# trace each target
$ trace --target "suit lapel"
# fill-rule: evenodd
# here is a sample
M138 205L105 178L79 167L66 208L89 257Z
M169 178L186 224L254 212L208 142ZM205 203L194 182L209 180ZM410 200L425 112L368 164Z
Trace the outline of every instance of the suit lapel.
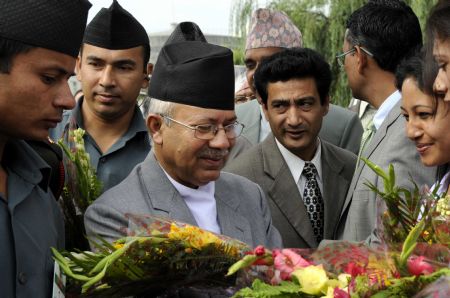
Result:
M341 160L329 149L328 145L325 141L321 141L321 147L322 151L321 156L323 189L324 208L325 212L324 221L324 238L329 239L333 237L335 227L338 222L340 214L340 207L344 204L346 192L345 186L349 183L340 175L344 167Z
M380 127L376 132L366 150L362 153L362 157L369 159L375 150L383 140L386 136L388 128L400 117L400 110L401 100L392 108L392 109ZM365 163L361 161L353 176L351 184L341 213L341 218L346 211L351 202L356 185L365 166Z
M184 223L198 226L185 201L169 180L154 156L153 152L151 152L142 167L142 171L146 173L147 179L143 180L143 175L139 174L142 183L146 187L149 201L152 209L159 212L166 213L168 217ZM216 188L215 195L217 207L218 220L222 234L232 237L240 239L247 243L252 243L252 236L250 224L247 220L237 212L239 205L239 200L235 197L229 195L229 190L222 184L220 177L216 182Z
M257 144L259 141L259 136L261 128L261 114L259 104L257 100L255 99L250 102L248 108L247 112L248 112L243 120L246 124L246 127L244 128L243 135L244 136L253 144Z
M247 243L253 243L251 228L250 224L247 219L237 212L239 207L240 203L236 196L230 195L230 191L224 184L220 178L216 181L215 188L215 196L216 200L218 221L221 228L221 233L230 237L235 238Z
M296 183L294 180L290 171L275 142L274 136L270 134L264 141L262 148L263 158L263 163L264 172L273 179L273 184L268 188L268 192L274 202L297 232L309 246L314 247L318 246L314 235L310 221Z
M198 225L184 200L169 180L154 156L153 150L151 151L144 163L142 167L142 173L139 174L141 182L146 188L146 194L148 194L148 199L151 205L150 208L162 213L166 213L167 217L175 219L175 220L193 225Z

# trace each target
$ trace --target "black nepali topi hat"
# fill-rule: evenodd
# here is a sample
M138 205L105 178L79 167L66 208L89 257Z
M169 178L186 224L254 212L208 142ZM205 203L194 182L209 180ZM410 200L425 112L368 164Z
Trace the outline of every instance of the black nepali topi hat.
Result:
M154 68L148 94L151 98L204 108L224 110L234 110L234 74L233 55L231 50L227 48L199 41L184 41L165 45L162 49Z
M78 55L86 25L88 10L92 5L86 0L0 0L0 37L20 42L33 46L45 48L66 54L75 57Z
M207 41L199 26L196 23L192 22L180 22L175 28L165 43L165 45L172 43L174 43L184 41L198 41L207 42Z
M129 12L122 8L116 0L114 0L112 4L109 8L102 8L87 26L83 42L84 43L103 48L114 50L127 49L143 45L150 48L149 38L144 28Z

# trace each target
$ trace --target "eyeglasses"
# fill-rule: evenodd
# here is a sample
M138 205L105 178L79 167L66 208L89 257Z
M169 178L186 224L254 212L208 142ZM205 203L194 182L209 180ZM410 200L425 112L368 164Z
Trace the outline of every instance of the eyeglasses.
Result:
M217 134L219 130L223 129L228 139L234 139L238 137L243 132L244 125L236 121L233 123L222 127L218 127L217 125L212 124L208 124L191 126L176 120L164 115L160 115L167 121L171 121L183 126L189 129L194 130L194 137L203 140L212 140Z
M353 48L347 51L337 55L335 57L337 61L339 66L342 68L344 67L345 57L345 56L349 54L354 54L352 53L356 52L356 47L353 47ZM363 47L360 47L361 50L369 56L371 57L375 56L372 53Z
M252 93L252 95L235 95L235 104L242 103L255 99L255 97Z

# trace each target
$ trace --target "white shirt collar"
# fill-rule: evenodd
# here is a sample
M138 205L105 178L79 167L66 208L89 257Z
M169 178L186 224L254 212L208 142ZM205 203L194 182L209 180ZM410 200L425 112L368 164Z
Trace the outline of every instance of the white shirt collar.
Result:
M276 143L279 150L287 164L290 171L293 177L295 182L298 183L302 173L306 162L291 152L286 148L275 138ZM311 161L316 168L318 175L318 182L322 183L321 154L321 143L319 138L317 138L318 144L317 149L314 156Z
M186 186L176 181L161 167L169 180L179 193L186 203L200 228L219 234L221 234L221 230L217 218L217 214L216 201L214 196L215 190L215 183L213 180L207 184L194 189Z
M387 116L395 105L397 104L400 99L401 101L401 93L397 90L389 96L381 105L378 109L374 116L373 121L374 127L378 130Z
M271 133L271 128L269 122L266 120L265 115L263 111L263 108L261 104L259 104L260 112L261 115L260 124L259 142L261 142L266 138L269 133Z

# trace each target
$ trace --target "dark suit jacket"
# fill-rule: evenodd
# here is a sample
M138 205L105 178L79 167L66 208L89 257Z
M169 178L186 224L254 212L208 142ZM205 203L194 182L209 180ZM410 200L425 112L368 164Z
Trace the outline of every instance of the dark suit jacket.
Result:
M231 162L224 170L246 177L260 185L267 197L271 211L274 225L280 232L285 247L308 248L315 248L318 244L315 238L301 195L289 169L275 142L275 139L271 133L266 139ZM332 239L334 230L337 223L356 164L356 156L348 151L321 140L321 155L323 186L323 195L325 211L324 238Z
M431 186L436 179L437 173L437 169L433 167L429 168L425 167L422 163L413 142L407 138L405 131L405 121L400 112L401 100L393 108L375 134L361 156L367 158L385 170L388 169L389 164L393 164L396 172L396 184L399 186L413 189L413 185L410 180L411 176L419 187L426 185ZM376 227L378 204L379 200L374 192L372 192L364 183L369 182L373 184L379 189L383 189L383 180L376 175L365 163L361 161L356 170L346 197L345 204L336 231L336 238L351 241L362 241L367 239L372 233Z
M137 165L126 179L100 196L87 210L85 214L85 228L88 236L98 235L109 241L125 236L128 222L124 217L124 213L145 214L168 218L193 225L197 224L187 205L165 174L154 156L152 151L142 163ZM222 173L215 185L215 194L218 220L222 234L235 238L252 246L262 245L270 247L280 247L282 243L279 233L273 226L269 209L263 193L259 186L247 179L228 173Z

